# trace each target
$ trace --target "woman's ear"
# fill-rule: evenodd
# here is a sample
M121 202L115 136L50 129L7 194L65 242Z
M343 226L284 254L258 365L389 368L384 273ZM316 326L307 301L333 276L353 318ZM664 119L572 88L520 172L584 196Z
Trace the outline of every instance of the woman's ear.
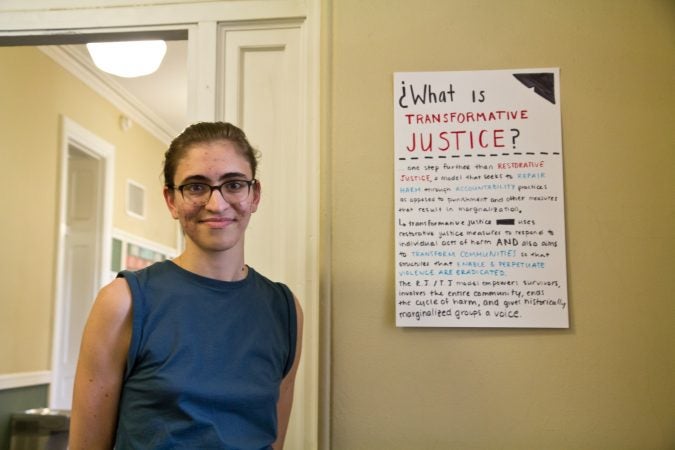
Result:
M253 198L251 202L251 213L256 212L261 196L261 186L260 181L256 180L256 182L253 186Z
M163 189L163 195L168 208L171 214L174 219L178 219L178 213L177 209L175 205L176 190L165 185Z

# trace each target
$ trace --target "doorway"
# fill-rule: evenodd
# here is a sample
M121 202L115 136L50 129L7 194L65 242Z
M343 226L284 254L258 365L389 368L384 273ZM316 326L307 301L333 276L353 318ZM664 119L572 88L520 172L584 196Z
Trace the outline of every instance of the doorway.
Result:
M52 383L50 387L49 404L52 409L71 409L74 378L81 338L92 300L106 279L107 264L110 259L111 240L109 223L112 206L111 181L114 147L67 118L63 118L61 153L59 233L54 326L52 361Z
M275 149L292 149L295 153L291 155L282 153L268 159L267 167L272 168L275 157L298 162L293 192L283 200L293 199L302 205L286 208L298 218L291 226L290 237L284 245L293 252L293 261L300 259L303 264L292 264L285 258L275 257L281 262L268 270L293 280L294 291L303 303L305 325L302 373L296 386L296 400L293 410L295 417L287 438L287 447L301 449L327 447L328 428L329 370L319 364L330 359L327 353L319 360L319 317L329 309L322 309L319 300L319 194L320 190L319 137L319 98L320 0L312 0L302 3L265 0L253 4L244 0L203 2L177 2L171 5L162 5L163 1L151 1L142 6L129 6L132 2L98 1L96 7L83 7L71 1L63 0L64 10L54 10L52 2L41 1L36 8L40 9L39 30L35 22L35 11L20 9L5 11L0 17L0 44L14 45L19 42L35 45L54 42L55 37L67 38L69 44L81 43L93 34L106 39L112 34L135 32L162 34L178 27L188 34L188 114L190 122L222 119L233 121L233 110L256 135L257 123L246 119L261 109L247 106L265 100L255 89L241 96L226 88L233 76L225 76L223 51L235 40L234 46L242 49L229 54L242 56L244 74L256 74L255 68L264 67L273 76L279 72L269 62L283 54L287 48L297 49L296 70L298 83L299 88L291 93L282 83L277 86L286 93L283 97L271 96L283 100L289 96L293 99L293 115L299 119L293 123L285 111L278 112L292 127L265 127L284 136L284 142L261 135L253 139L263 144L273 141ZM271 42L262 42L266 52L259 52L260 44L248 31L253 30L262 35L272 27L276 30L293 29L297 45L285 47L283 33L275 32ZM255 85L237 75L238 87L245 90ZM286 192L276 188L271 176L265 192ZM267 230L261 227L259 234L266 234ZM233 104L229 102L232 98L240 99ZM285 235L277 229L274 235ZM327 344L322 347L324 351L331 347Z

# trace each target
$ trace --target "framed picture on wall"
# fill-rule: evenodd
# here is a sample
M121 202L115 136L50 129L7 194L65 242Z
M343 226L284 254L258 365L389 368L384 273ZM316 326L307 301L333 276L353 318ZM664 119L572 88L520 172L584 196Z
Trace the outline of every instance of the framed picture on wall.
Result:
M112 279L122 270L138 270L146 267L154 263L175 257L177 254L177 250L114 228L112 235L112 245L110 273Z

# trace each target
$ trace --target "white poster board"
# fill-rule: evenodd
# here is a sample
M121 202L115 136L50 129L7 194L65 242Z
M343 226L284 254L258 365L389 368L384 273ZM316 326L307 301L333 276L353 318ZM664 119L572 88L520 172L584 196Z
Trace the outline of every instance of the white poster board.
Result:
M567 328L569 324L566 265L559 76L559 69L525 69L517 70L394 73L396 288L396 325L402 327L512 327Z

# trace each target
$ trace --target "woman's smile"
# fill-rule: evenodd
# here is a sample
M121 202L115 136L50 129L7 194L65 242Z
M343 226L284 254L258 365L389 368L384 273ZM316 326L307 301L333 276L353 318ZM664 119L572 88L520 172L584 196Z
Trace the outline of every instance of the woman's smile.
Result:
M234 218L220 217L210 217L208 218L202 219L198 222L205 224L208 227L214 229L223 229L238 221Z

